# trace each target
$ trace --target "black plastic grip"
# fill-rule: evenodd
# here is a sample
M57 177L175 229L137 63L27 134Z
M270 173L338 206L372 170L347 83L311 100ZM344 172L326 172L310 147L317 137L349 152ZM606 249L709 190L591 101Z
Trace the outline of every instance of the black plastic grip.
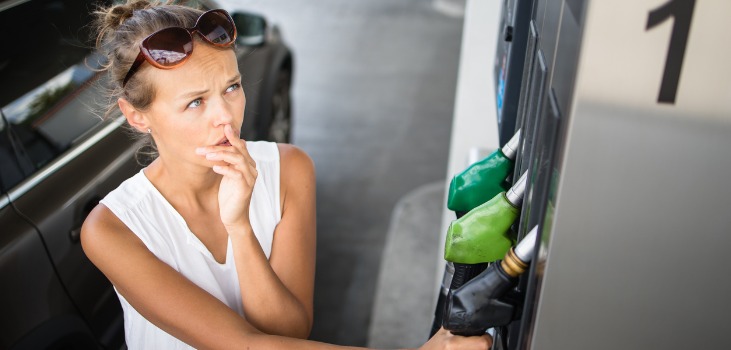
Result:
M517 285L518 279L507 275L502 269L497 261L478 276L459 288L450 290L445 302L444 316L442 324L448 330L454 334L468 336L484 334L487 328L508 325L515 317L515 307L511 301L503 299L509 291Z
M454 263L454 275L451 282L450 287L450 291L454 290L460 287L481 273L486 269L488 265L487 263L473 264L468 264Z

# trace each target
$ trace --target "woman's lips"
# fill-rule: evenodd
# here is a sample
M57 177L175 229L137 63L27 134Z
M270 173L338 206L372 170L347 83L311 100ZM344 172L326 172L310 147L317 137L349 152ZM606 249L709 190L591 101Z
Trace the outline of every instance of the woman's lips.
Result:
M215 145L218 146L231 146L231 145L227 138L226 140L225 137L222 141Z

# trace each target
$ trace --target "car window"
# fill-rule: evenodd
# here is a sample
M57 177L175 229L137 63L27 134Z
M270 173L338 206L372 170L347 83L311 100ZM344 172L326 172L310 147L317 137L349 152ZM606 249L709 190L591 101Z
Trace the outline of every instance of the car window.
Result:
M3 194L24 178L24 173L32 173L33 169L28 163L21 163L22 156L15 154L15 150L11 142L12 129L9 129L5 118L0 118L0 190Z
M5 189L10 188L52 160L73 145L79 138L101 121L93 111L98 111L101 97L98 91L101 75L95 69L100 66L100 58L92 52L93 43L90 36L91 11L98 2L89 0L23 0L0 2L0 44L3 49L0 53L0 106L2 113L0 144L0 163L2 184Z

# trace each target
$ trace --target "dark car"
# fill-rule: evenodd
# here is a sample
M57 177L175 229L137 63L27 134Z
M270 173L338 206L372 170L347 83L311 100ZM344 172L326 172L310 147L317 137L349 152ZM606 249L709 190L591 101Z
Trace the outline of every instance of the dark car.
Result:
M122 311L111 284L86 258L79 242L80 226L88 213L108 192L141 169L135 155L141 144L132 137L121 114L108 120L98 118L104 97L100 88L106 84L104 74L97 71L101 57L93 51L88 25L94 2L87 0L0 0L0 109L0 288L0 349L120 348L124 344ZM264 139L288 143L290 132L290 85L293 66L292 56L275 26L268 26L263 17L245 13L233 13L239 34L236 49L247 100L246 114L242 134L246 140ZM198 2L204 8L218 7L213 3Z

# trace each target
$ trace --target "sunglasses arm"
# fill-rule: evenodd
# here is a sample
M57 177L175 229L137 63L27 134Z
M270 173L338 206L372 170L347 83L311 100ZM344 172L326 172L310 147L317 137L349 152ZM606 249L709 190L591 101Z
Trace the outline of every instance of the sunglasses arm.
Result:
M122 87L124 87L128 81L132 76L139 68L145 60L144 56L141 50L140 51L137 56L125 77L123 81Z

